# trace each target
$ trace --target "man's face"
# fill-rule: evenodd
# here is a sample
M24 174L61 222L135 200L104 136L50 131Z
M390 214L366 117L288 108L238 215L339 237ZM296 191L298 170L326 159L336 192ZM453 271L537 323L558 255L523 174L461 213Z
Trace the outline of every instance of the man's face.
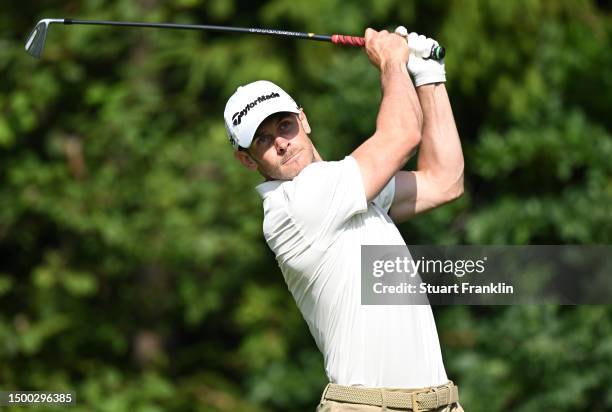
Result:
M307 134L311 131L303 112L299 114L284 112L269 116L261 123L255 134L251 145L247 151L237 151L236 155L240 161L252 170L258 170L267 180L290 180L297 176L304 167L316 160L315 150L311 141Z

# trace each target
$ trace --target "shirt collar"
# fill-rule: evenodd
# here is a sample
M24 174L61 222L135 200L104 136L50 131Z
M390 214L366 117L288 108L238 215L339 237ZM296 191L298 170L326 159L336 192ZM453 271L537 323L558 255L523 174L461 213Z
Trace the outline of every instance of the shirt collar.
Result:
M278 180L275 180L271 181L267 181L260 184L256 186L256 189L262 198L265 198L268 194L269 193L273 191L280 186L283 182L284 181Z

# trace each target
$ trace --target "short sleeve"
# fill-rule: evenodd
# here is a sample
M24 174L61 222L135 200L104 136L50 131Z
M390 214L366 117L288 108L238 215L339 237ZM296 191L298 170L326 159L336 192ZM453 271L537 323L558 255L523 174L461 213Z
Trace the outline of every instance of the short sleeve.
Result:
M283 185L289 212L302 233L311 240L332 235L341 228L353 216L367 211L368 206L360 170L356 160L350 155L340 161L322 162L314 162L305 168L288 184Z
M395 194L395 176L393 176L387 184L373 201L374 205L375 204L387 213L388 213L393 201Z

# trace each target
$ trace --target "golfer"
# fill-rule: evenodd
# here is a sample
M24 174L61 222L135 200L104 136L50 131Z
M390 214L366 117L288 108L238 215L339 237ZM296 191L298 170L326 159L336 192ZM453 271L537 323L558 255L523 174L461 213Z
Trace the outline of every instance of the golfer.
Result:
M429 305L361 305L360 252L362 244L406 245L395 224L455 199L463 193L463 155L445 86L444 62L422 58L437 42L398 27L395 33L366 29L365 50L371 63L380 71L382 96L374 134L341 161L324 161L310 139L311 128L305 113L287 93L271 82L259 81L239 87L227 102L224 117L230 140L235 148L235 157L246 167L261 174L266 181L256 187L263 200L264 215L263 228L265 239L275 255L286 282L323 356L326 373L330 382L323 392L318 411L378 411L382 410L461 411L457 387L446 377L435 322ZM418 171L401 171L404 165L419 144Z

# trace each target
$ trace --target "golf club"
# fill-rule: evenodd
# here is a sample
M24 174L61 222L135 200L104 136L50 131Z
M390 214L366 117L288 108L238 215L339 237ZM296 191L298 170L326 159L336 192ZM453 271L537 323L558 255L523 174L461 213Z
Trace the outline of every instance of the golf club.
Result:
M153 28L183 29L217 31L239 33L247 33L304 39L330 42L336 44L349 46L362 47L365 45L365 38L359 37L336 34L330 35L322 35L311 33L268 29L248 28L208 25L162 23L134 22L91 20L68 19L47 18L39 21L26 40L25 48L28 53L36 58L40 58L43 51L48 30L50 25L54 23L69 25L73 24L88 25L97 25L130 27ZM445 56L445 49L439 45L431 49L430 58L438 60Z

